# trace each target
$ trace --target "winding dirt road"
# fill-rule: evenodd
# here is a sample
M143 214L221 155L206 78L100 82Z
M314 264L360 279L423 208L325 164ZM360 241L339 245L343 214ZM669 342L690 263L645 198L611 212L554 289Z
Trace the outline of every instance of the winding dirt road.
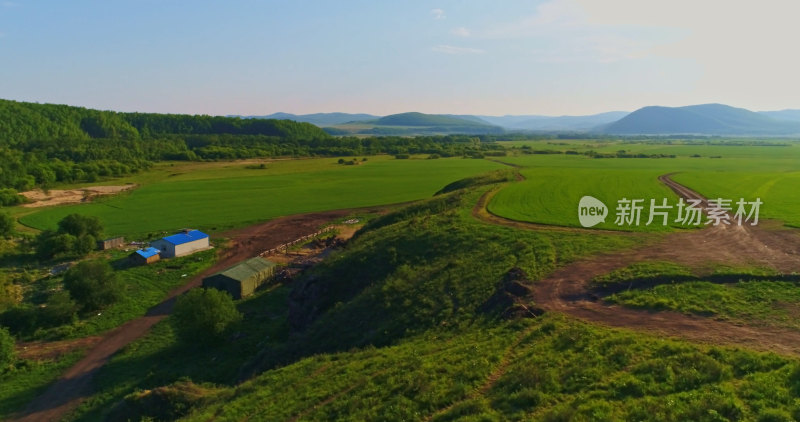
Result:
M800 332L788 329L768 327L754 327L673 312L649 312L608 304L598 300L591 290L589 282L595 277L640 261L651 260L671 261L701 271L716 263L728 265L752 265L772 268L784 274L789 274L800 271L800 237L796 231L784 228L776 222L761 221L758 226L721 225L665 235L661 240L635 249L598 255L560 268L535 284L534 299L537 305L545 310L565 313L589 321L611 326L628 328L705 343L735 345L800 357ZM507 225L518 228L551 229L547 226L516 222L492 215L484 209L491 191L473 209L473 215L489 223ZM668 174L658 178L684 199L701 199L704 208L708 206L707 200L697 193L671 180ZM596 232L572 227L571 231Z

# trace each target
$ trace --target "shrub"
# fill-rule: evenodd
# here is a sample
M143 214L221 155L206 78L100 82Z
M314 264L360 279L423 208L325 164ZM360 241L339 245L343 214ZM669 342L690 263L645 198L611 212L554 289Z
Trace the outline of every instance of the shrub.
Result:
M242 320L242 316L236 308L232 298L228 293L219 290L198 288L191 290L184 295L178 298L172 317L179 337L187 342L209 342L222 339L231 327Z
M102 260L82 261L68 270L64 276L64 285L72 298L81 306L83 311L93 311L104 307L118 300L120 296L120 285L116 275L108 262Z
M76 214L70 214L62 219L58 224L59 228L57 232L45 231L38 236L36 245L37 255L44 259L51 259L55 257L70 256L80 257L86 255L95 248L96 240L102 236L103 228L98 218Z
M0 206L11 206L19 204L24 202L24 198L22 195L18 194L16 190L12 188L4 188L0 190Z
M101 224L98 218L93 216L85 216L78 214L71 214L66 216L58 222L59 233L66 233L78 237L89 235L97 238L101 236L103 229Z
M0 326L0 370L8 367L14 362L15 358L15 343L14 339L6 328Z
M14 230L15 222L14 218L6 213L0 213L0 237L9 237L13 234Z
M69 292L63 291L58 291L48 297L45 307L41 308L36 322L42 326L53 327L65 324L71 323L75 320L77 308L77 304L71 298Z

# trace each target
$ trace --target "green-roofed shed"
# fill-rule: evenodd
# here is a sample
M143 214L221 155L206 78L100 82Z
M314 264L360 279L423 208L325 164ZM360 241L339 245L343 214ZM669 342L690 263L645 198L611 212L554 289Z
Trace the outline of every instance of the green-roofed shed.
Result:
M204 288L215 288L229 293L233 298L237 300L250 295L262 284L274 275L276 264L260 257L255 257L242 262L204 279L202 284Z

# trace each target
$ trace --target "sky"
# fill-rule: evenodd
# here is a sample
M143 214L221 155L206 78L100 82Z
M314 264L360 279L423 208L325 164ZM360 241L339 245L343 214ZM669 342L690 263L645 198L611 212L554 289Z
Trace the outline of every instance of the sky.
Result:
M676 106L715 102L756 110L800 108L799 2L791 0L543 0L419 0L397 1L353 0L326 1L292 0L279 1L83 0L0 0L0 98L72 105L111 110L223 115L263 115L272 113L359 112L381 115L404 112L498 115L517 114L578 115L617 110L631 111L647 105Z

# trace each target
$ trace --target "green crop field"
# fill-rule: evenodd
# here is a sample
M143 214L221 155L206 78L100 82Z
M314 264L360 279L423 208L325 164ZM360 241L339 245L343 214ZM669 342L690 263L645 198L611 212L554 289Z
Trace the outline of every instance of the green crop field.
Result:
M782 146L726 145L702 144L698 145L579 141L559 142L520 143L540 151L576 151L581 154L519 154L503 158L504 162L522 167L520 171L526 180L509 185L497 193L489 205L489 210L498 215L517 220L556 225L579 226L577 215L578 202L583 195L591 195L603 201L609 208L609 217L597 228L632 230L665 230L659 219L650 226L644 226L649 210L649 199L655 199L658 205L665 197L672 206L678 201L674 193L656 179L660 174L675 173L674 179L710 198L731 199L734 203L741 198L750 201L760 198L763 202L759 217L778 219L795 226L800 223L796 210L800 207L800 196L793 194L800 185L800 143L786 143ZM643 221L639 227L614 225L616 203L622 198L644 199ZM664 154L675 158L592 158L583 154L589 151L612 154L623 150L628 154ZM673 208L670 220L677 217ZM672 227L681 227L673 221Z
M32 213L21 218L23 224L39 229L55 228L56 222L68 214L77 213L99 217L110 235L122 234L132 236L153 232L169 231L187 227L194 227L213 231L267 220L280 216L308 212L399 203L428 197L449 183L459 179L503 167L491 161L459 158L432 160L396 160L385 157L371 158L359 166L338 165L336 159L294 160L271 162L262 170L246 164L194 168L171 173L161 170L161 174L166 176L156 181L151 181L130 193L86 204L56 207Z

